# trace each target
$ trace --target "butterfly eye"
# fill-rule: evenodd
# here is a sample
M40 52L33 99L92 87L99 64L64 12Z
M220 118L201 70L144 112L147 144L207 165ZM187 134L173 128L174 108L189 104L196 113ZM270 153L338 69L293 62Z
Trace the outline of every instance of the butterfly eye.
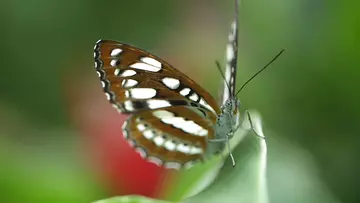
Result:
M233 114L236 114L237 113L237 109L238 109L236 105L234 105L233 108Z

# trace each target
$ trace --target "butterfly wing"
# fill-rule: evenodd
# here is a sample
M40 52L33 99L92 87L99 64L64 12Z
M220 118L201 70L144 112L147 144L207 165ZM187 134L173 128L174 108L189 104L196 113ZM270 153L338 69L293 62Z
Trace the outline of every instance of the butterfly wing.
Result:
M109 40L99 40L96 44L94 49L95 67L100 78L106 95L109 101L119 110L124 113L131 113L146 109L154 109L172 106L184 105L204 108L211 111L215 114L219 113L220 109L213 97L198 84L163 60L147 52L132 46Z
M173 106L163 108L138 112L130 117L123 125L123 134L130 144L143 158L160 166L164 166L167 168L172 168L179 169L184 167L186 168L206 157L207 147L207 140L215 137L214 127L212 122L206 118L208 114L212 114L210 111L199 108L188 106Z
M223 90L222 104L224 104L226 100L230 98L231 97L236 97L235 95L236 81L237 63L238 47L238 17L239 19L238 13L238 9L239 5L238 1L235 1L235 14L228 37L228 43L226 47L226 56L225 75L225 79L224 83ZM228 89L227 85L228 83L229 87Z

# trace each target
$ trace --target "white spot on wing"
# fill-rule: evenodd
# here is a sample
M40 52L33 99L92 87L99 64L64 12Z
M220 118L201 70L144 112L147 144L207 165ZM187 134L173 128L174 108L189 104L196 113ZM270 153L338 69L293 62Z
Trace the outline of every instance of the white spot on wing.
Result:
M164 144L165 140L163 137L159 135L160 136L157 136L153 139L154 143L158 146L162 146Z
M112 99L111 98L110 94L106 92L105 94L107 99L108 100Z
M163 137L162 136L159 136L155 137L154 140L153 140L157 146L161 146L163 145L167 150L172 151L177 151L186 154L192 154L192 155L196 154L200 154L204 153L203 149L201 147L193 146L182 143L178 144L179 145L174 144L171 140L165 141Z
M132 70L126 70L120 75L123 77L127 77L132 76L136 74L136 71Z
M174 151L176 148L176 144L171 140L169 140L165 142L164 146L167 150L172 151Z
M172 125L177 128L187 133L196 135L201 136L206 136L208 133L208 131L199 125L192 121L186 121L184 118L180 117L163 117L162 119L161 117L161 121L167 124Z
M231 30L229 34L229 38L228 36L229 41L234 41L235 40L236 26L236 21L233 21L231 25Z
M168 101L162 100L149 100L148 99L147 104L150 109L155 109L165 107L171 106L171 105Z
M194 101L197 101L199 98L199 96L195 93L193 93L189 98Z
M142 148L140 147L138 147L134 150L139 153L142 158L146 158L147 155L145 150Z
M187 96L189 94L190 90L189 88L185 88L181 90L180 93L182 96Z
M133 111L134 109L134 108L131 101L126 101L125 100L124 105L125 110L129 111Z
M190 148L190 154L202 154L203 152L202 148L193 146L193 147Z
M97 47L99 44L100 43L104 40L100 39L96 42L96 43L94 47L94 49L97 48Z
M153 114L154 116L160 119L162 118L169 117L174 117L174 114L173 113L166 110L156 110L158 111L154 111Z
M124 79L122 82L122 86L126 88L131 87L133 87L139 83L135 80L131 79Z
M120 71L120 69L116 68L114 71L114 75L117 75L115 76L119 75Z
M177 89L179 87L180 83L181 82L177 79L168 77L166 77L162 79L162 81L164 84L166 86L171 89Z
M138 130L142 132L142 130L143 132L146 128L144 124L138 124L137 127Z
M166 162L164 165L165 168L174 169L179 170L181 168L181 164L177 162Z
M135 147L135 142L133 140L129 139L127 140L131 147Z
M202 130L198 131L198 134L201 136L206 136L208 133L209 132L205 129L200 129Z
M208 131L192 121L187 121L182 127L182 128L185 132L201 136L206 136L208 133Z
M175 126L180 128L184 131L188 133L196 135L203 136L207 135L208 131L192 121L187 121L183 123L180 124L182 125L175 124Z
M144 70L152 72L156 72L160 71L161 68L156 67L145 63L139 62L137 63L135 63L129 66L129 67L141 70Z
M128 138L128 134L126 130L121 131L123 132L123 136L126 140Z
M120 114L122 111L122 110L118 105L114 104L112 104L113 108L115 108Z
M110 55L113 57L115 57L119 55L123 50L119 48L116 48L112 50Z
M145 130L143 133L144 137L148 139L148 140L152 140L153 139L155 135L153 131L151 130Z
M157 91L155 89L149 88L134 88L129 90L131 93L131 97L135 99L148 99L152 98L156 95Z
M116 59L114 59L110 61L110 65L114 67L116 67L118 62L118 60Z
M130 96L130 94L128 90L126 90L125 93L125 97L129 98Z
M158 68L161 69L162 65L160 62L155 59L148 57L141 57L143 58L139 59L145 63L149 64L150 65Z
M206 104L203 98L201 98L199 102L201 105L205 106Z
M203 98L201 98L199 102L199 103L208 109L215 113L216 113L214 109L209 105L205 102Z
M188 154L190 152L190 148L189 145L186 145L182 143L180 143L179 145L178 143L176 150L185 154Z
M161 121L167 124L173 125L175 126L178 128L181 128L181 126L179 127L176 126L177 125L180 123L184 123L187 122L183 119L185 118L177 117L164 117L166 118L162 118Z
M122 130L125 130L127 125L127 121L125 121L122 126Z
M152 156L151 156L147 158L147 161L151 162L159 166L162 165L162 160L159 159L159 158Z
M230 44L228 44L226 50L227 61L231 61L234 57L234 49L232 45Z

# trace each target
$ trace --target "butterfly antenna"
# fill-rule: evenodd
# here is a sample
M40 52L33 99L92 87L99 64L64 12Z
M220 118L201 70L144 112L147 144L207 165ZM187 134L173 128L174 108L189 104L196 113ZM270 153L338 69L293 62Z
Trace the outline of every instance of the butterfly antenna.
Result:
M285 50L286 49L282 49L273 59L260 70L249 79L245 82L237 92L236 95L236 97L238 93L253 79L259 74L263 71L279 57Z
M224 80L229 92L232 92L230 91L230 87L228 83L228 82L225 77L224 74L221 69L221 66L218 60L215 61L215 62L218 69L221 75Z

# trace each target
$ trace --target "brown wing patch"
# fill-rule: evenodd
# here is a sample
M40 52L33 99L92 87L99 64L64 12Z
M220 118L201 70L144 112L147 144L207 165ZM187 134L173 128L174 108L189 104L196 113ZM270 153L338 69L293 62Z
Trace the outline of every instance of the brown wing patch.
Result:
M181 101L185 101L187 106L191 102L196 103L205 108L210 110L216 114L220 113L220 108L214 98L205 90L191 79L161 59L147 52L132 46L109 40L99 40L96 44L94 50L95 66L98 74L102 82L103 87L109 101L117 106L120 111L127 113L135 112L147 107L128 109L123 108L126 101L153 99ZM156 95L138 99L138 98L125 95L126 90L135 88L150 88L156 91ZM178 103L183 106L184 102Z
M171 168L177 168L188 167L193 163L203 160L207 147L207 141L215 137L214 126L213 128L214 122L205 118L203 110L198 108L179 106L174 106L165 108L140 112L130 117L123 126L124 134L131 144L142 156L142 157L159 165Z

